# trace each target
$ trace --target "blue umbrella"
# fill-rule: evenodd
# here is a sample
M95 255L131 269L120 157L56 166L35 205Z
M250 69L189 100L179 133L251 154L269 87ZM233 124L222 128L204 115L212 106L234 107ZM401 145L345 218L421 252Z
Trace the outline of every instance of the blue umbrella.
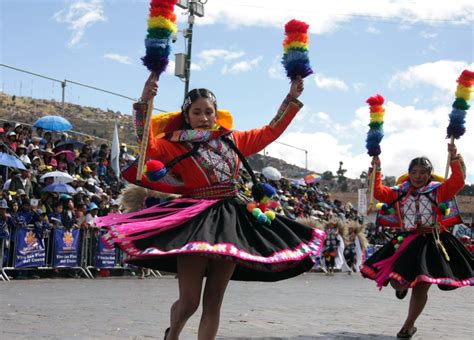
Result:
M69 121L62 117L50 115L51 116L45 116L38 119L33 126L33 127L38 128L42 128L46 130L57 131L64 131L69 130L73 127L72 126Z
M24 166L23 162L16 157L5 153L0 152L0 165L6 166L8 167L17 168L21 170L26 170L25 166Z
M76 193L76 190L74 188L67 184L63 183L54 183L47 186L42 190L45 192L52 192L63 193L72 194Z

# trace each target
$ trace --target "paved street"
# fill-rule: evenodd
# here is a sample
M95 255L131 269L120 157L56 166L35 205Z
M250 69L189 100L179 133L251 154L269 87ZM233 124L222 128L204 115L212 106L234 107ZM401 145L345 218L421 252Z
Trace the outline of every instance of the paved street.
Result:
M227 340L248 339L299 339L394 339L406 314L408 298L402 301L396 299L392 289L377 290L374 283L357 275L350 275L339 273L332 277L317 273L309 273L293 279L275 283L231 282L223 306L220 329L218 338ZM130 276L93 279L52 279L0 282L0 339L162 339L164 330L168 325L169 306L177 297L177 281L171 276L141 280ZM414 339L471 339L474 331L474 297L472 288L468 287L449 292L443 292L432 286L429 301L424 313L418 321L418 332ZM188 323L181 339L196 339L199 312Z

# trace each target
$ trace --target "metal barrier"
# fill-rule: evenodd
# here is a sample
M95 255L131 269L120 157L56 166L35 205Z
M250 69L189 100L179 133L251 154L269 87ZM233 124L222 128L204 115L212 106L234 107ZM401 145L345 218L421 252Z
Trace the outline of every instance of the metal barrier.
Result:
M10 235L9 239L3 239L1 248L6 249L8 249L6 267L3 266L4 262L5 251L0 252L1 260L1 276L3 281L10 281L10 277L8 276L7 271L17 271L40 270L51 270L68 269L66 270L74 269L78 270L87 278L92 278L82 266L81 268L79 260L77 266L53 266L54 246L55 245L54 238L54 233L57 228L65 229L61 227L55 227L50 230L42 230L43 233L37 242L43 243L44 251L44 265L38 266L27 266L18 268L15 266L15 262L17 255L17 248L19 241L20 229L24 229L28 232L32 232L38 235L36 227L31 225L22 226L14 230L10 230ZM6 248L5 245L8 240L10 245ZM80 252L77 258L81 258Z
M125 263L126 254L117 247L113 249L106 249L100 237L104 234L105 229L92 228L79 230L79 242L77 258L77 265L55 266L54 263L56 254L55 249L55 234L56 230L68 230L62 227L54 227L49 230L42 230L42 235L38 235L38 229L31 225L19 227L15 230L10 230L8 237L0 238L0 281L11 281L7 271L49 270L69 269L78 270L86 278L93 279L95 276L93 270L100 271L101 269L126 270L134 272L139 267L129 266ZM44 265L38 266L29 266L15 267L20 233L17 231L22 228L25 229L25 232L32 232L41 237L37 240L44 246ZM150 274L155 277L160 277L163 275L157 270L150 270Z

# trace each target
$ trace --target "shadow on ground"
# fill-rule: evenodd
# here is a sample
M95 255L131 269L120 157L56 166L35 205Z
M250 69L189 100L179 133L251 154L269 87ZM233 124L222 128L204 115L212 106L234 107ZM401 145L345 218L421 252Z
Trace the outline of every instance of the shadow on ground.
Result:
M396 339L396 336L389 336L371 333L367 334L351 332L323 332L317 335L302 335L290 337L218 337L219 340L313 340L317 339L334 340L340 340L344 339L349 340L357 339L390 340Z

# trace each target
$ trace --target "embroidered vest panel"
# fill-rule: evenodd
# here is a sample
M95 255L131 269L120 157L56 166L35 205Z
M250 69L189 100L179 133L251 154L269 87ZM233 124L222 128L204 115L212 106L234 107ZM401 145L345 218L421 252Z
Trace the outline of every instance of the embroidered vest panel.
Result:
M433 204L432 203L426 194L413 193L415 195L408 195L402 204L402 213L404 225L406 230L411 230L415 229L419 227L432 227L436 222L436 212L433 208ZM430 195L431 193L427 194Z
M214 185L226 183L234 183L237 163L237 158L235 153L227 143L223 142L220 138L217 138L201 144L196 154L192 157L196 159L197 164L203 173L207 178L210 185Z

